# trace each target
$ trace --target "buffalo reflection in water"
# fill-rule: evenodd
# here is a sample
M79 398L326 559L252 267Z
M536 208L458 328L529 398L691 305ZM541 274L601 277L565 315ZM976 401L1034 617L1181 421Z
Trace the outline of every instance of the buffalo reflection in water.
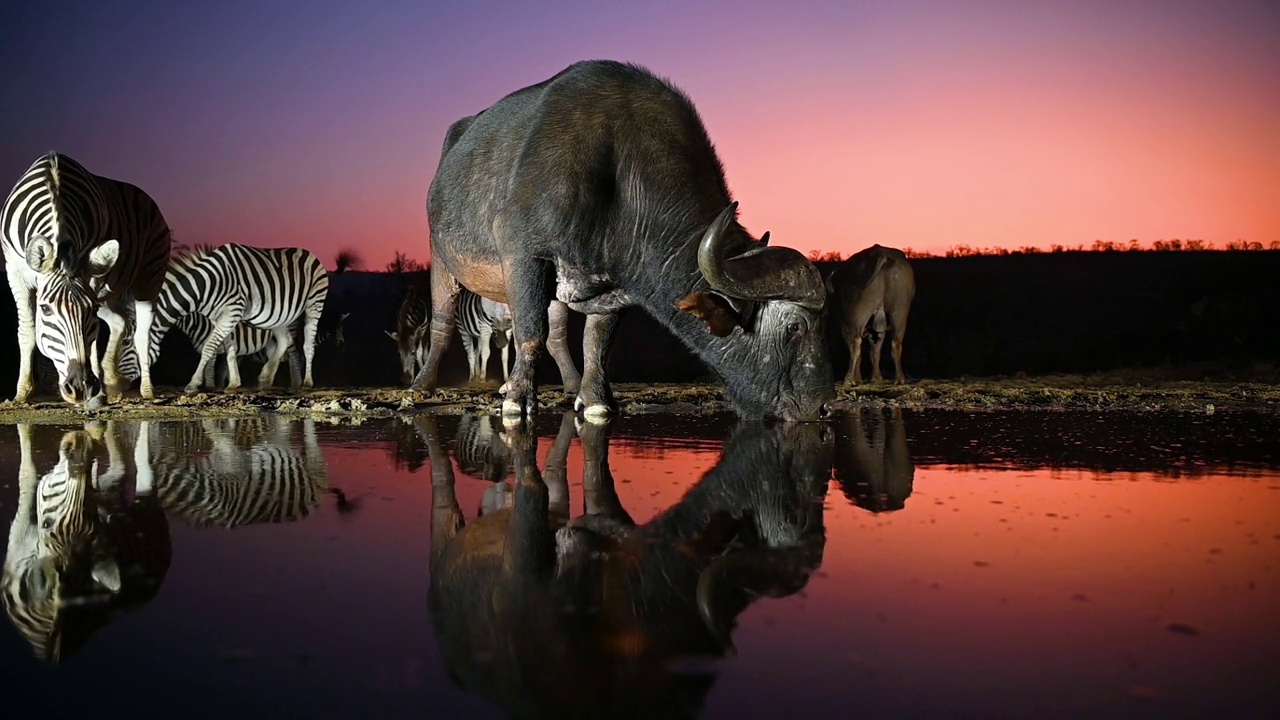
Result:
M248 524L295 521L313 512L326 492L339 494L339 510L344 507L342 495L329 487L312 420L303 421L303 452L293 448L290 424L280 418L206 421L200 423L96 422L57 437L58 464L42 476L36 470L32 425L18 425L21 455L18 507L11 525L3 572L3 602L8 616L42 661L66 660L117 613L152 600L163 581L173 555L167 514L197 527L236 527Z
M783 597L801 590L820 564L825 544L822 503L833 466L830 430L815 424L741 424L727 441L721 460L675 505L643 525L635 525L620 504L608 465L609 426L586 424L579 430L584 458L584 514L570 522L565 462L574 427L573 413L566 413L542 474L535 463L536 441L523 425L505 430L515 474L514 504L465 524L454 490L453 470L431 417L416 419L430 450L433 480L431 614L446 663L459 685L521 716L691 717L698 713L714 677L695 668L697 661L723 656L731 647L729 636L738 615L760 596Z
M908 448L901 407L886 408L863 407L850 409L844 421L847 439L837 445L835 456L835 477L846 497L856 505L873 513L902 510L913 489L914 467Z

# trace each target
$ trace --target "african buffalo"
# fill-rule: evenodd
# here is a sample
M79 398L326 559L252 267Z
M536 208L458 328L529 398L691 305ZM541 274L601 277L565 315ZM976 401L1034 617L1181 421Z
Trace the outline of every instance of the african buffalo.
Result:
M900 383L905 379L901 361L902 347L910 308L915 292L914 273L904 253L897 249L874 245L848 258L834 270L826 281L827 293L832 299L831 312L835 314L850 352L850 367L845 379L845 384L861 383L861 351L863 338L872 335L872 377L875 382L883 381L880 364L883 342L887 333L892 333L891 350L894 362L895 382Z
M816 267L795 249L767 246L768 232L757 241L738 222L719 158L690 99L668 82L637 66L609 61L575 63L549 80L511 93L477 115L463 118L449 128L427 202L433 268L431 342L426 362L413 383L414 389L435 389L439 364L451 335L461 287L511 306L516 344L516 363L505 389L504 415L525 415L535 408L534 368L545 343L565 373L564 306L588 314L584 336L584 373L574 406L590 416L605 416L617 408L606 375L607 357L620 310L640 305L701 357L725 381L727 394L742 415L812 421L827 413L835 391L823 339L824 286Z
M801 591L821 562L825 545L822 503L831 474L832 449L827 428L809 424L742 424L727 442L722 459L676 504L643 525L635 525L618 500L608 462L608 424L581 424L585 515L569 522L566 467L568 415L548 457L545 477L533 460L536 443L520 423L506 432L516 470L514 506L490 511L466 525L454 491L453 470L430 417L419 420L431 452L433 492L430 611L447 668L460 685L520 717L683 717L695 715L714 679L680 665L725 655L735 618L761 596L782 597Z
M835 478L845 495L857 506L874 513L901 510L913 489L914 465L909 452L901 407L884 408L851 408L844 420L847 438L835 447Z

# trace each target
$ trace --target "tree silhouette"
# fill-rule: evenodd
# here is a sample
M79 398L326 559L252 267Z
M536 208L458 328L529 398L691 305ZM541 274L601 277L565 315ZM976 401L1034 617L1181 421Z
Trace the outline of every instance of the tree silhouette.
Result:
M389 273L401 274L403 273L422 272L428 270L428 265L422 263L415 259L411 258L401 251L397 250L394 255L392 261L386 265L385 271Z
M359 254L352 248L344 248L339 251L335 257L335 273L341 273L347 270L359 270L363 265L363 260Z

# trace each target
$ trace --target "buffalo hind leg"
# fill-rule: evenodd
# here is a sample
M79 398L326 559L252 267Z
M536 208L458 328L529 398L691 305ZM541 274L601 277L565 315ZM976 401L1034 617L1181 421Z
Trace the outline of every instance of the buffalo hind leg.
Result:
M547 346L560 371L563 392L567 395L578 393L581 387L582 378L575 365L568 346L568 327L569 309L566 304L558 300L551 300L547 310L549 329Z
M575 410L581 410L588 421L601 422L617 411L617 405L607 378L607 364L615 330L619 318L618 313L588 314L583 338L584 374L580 392L574 403Z
M456 312L460 295L461 287L455 277L444 268L443 264L437 263L432 267L431 278L431 293L432 311L430 323L430 339L426 357L409 389L433 392L438 384L438 372L440 363L453 335L456 324Z
M856 330L846 330L845 335L849 350L850 356L850 365L844 381L844 385L857 385L861 383L861 351L864 339L863 335L860 331Z

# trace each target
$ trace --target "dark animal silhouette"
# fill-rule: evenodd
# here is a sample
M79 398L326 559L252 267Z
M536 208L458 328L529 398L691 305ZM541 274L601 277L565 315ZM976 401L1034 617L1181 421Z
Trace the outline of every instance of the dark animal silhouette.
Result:
M431 234L433 316L428 358L412 387L429 390L436 388L438 367L452 333L458 297L463 287L511 307L516 345L516 362L504 390L503 414L525 415L535 407L534 366L546 345L560 367L566 390L571 388L560 303L588 315L584 332L584 372L574 405L590 416L606 416L617 408L605 371L619 312L640 305L701 357L725 381L727 394L742 415L817 420L835 394L823 339L824 287L816 267L795 249L767 246L767 233L757 241L738 223L719 158L691 101L675 87L637 66L605 61L576 63L549 80L511 93L483 112L460 120L449 128L427 203Z
M844 421L847 438L835 446L835 477L845 496L857 506L874 513L902 510L913 489L914 465L909 452L901 408L851 408Z
M905 379L901 358L903 342L910 308L915 292L914 274L904 253L897 249L874 245L848 258L832 272L826 284L830 302L830 311L834 314L850 353L850 365L844 384L857 384L861 382L861 349L864 338L871 337L872 380L879 382L884 380L879 367L885 335L891 335L891 352L893 357L895 382L900 383Z
M561 717L678 718L695 716L714 679L675 667L681 660L721 656L731 649L729 638L736 617L757 599L798 593L821 563L825 542L822 504L832 467L830 430L814 424L742 424L728 441L722 459L678 503L643 525L635 525L618 500L608 461L608 425L585 423L579 428L584 460L584 515L569 523L565 462L575 419L567 412L548 457L546 475L539 473L534 457L535 441L520 424L505 431L515 469L513 506L492 510L466 525L454 492L453 470L430 417L418 419L431 452L433 495L430 609L446 665L457 683L519 717Z

